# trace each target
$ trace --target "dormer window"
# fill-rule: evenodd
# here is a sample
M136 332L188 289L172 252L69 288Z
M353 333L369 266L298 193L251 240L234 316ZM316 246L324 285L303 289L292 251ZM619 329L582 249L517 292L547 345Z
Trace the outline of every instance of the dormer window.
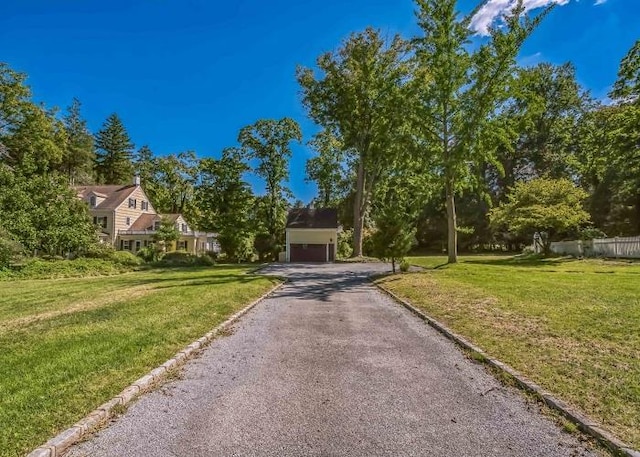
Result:
M187 225L185 224L181 224L182 232L185 233L189 230L187 230Z
M130 198L129 197L128 203L128 207L131 208L137 208L137 203L136 199Z
M129 226L130 226L131 222L131 218L130 217L126 217L126 225Z
M90 205L93 209L96 205L96 198L93 194L90 198Z

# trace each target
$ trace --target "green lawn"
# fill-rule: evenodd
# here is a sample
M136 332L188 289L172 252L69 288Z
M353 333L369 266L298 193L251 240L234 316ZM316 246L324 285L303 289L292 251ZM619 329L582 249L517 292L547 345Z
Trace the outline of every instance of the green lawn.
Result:
M427 267L425 272L392 276L379 280L386 288L405 298L494 356L510 365L600 422L636 448L640 448L640 264L594 260L551 259L547 260L520 260L510 257L482 256L462 257L458 265L446 266L446 257L412 257L411 263Z
M216 266L218 267L143 271L107 277L75 279L0 281L0 456L22 455L75 422L151 369L161 364L182 348L203 335L274 285L276 280L247 274L248 267Z

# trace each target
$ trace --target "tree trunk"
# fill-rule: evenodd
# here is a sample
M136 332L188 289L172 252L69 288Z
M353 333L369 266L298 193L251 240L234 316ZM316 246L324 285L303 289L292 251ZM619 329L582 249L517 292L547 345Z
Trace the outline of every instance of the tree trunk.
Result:
M396 267L395 258L393 258L391 259L392 263L392 271L394 275L396 272Z
M353 211L354 217L354 228L353 251L352 257L361 257L363 254L362 248L363 242L364 218L363 207L365 180L364 171L364 165L361 158L358 164L356 198L355 198Z
M457 226L455 202L455 196L453 183L451 179L447 177L446 190L446 203L448 227L448 245L447 249L448 257L448 263L457 263Z

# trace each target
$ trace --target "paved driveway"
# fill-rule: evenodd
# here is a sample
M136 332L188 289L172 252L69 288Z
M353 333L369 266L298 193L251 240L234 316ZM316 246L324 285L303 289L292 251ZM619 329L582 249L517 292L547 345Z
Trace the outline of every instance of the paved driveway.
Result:
M272 266L263 272L290 276L290 283L255 308L237 324L232 335L215 340L202 356L186 365L183 377L138 400L121 419L72 451L72 456L402 456L567 456L592 455L576 438L563 432L554 423L525 402L519 393L503 387L480 366L466 359L452 343L372 287L367 280L368 275L388 269L381 264Z

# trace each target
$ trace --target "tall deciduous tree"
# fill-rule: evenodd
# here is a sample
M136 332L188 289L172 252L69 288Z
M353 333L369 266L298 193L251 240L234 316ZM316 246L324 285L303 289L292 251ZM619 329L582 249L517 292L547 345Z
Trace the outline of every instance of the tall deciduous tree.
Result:
M204 159L200 162L200 181L196 191L196 203L202 216L199 224L204 230L216 232L222 250L230 260L241 261L250 260L253 250L253 238L254 228L252 222L252 210L254 202L253 194L249 185L242 176L251 169L242 159L240 152L234 148L230 148L223 151L222 157L218 160L210 158Z
M424 34L414 40L417 61L428 76L419 80L420 85L416 104L420 128L419 133L430 146L431 153L435 153L444 184L448 225L448 259L451 264L457 261L457 242L456 195L462 191L471 175L471 166L479 162L495 162L492 152L479 147L489 120L495 112L498 103L505 97L504 90L514 71L515 59L523 42L551 8L546 9L534 18L523 17L524 9L520 0L510 15L506 17L504 27L491 29L489 41L475 48L470 46L473 33L470 26L473 17L481 5L468 16L462 18L456 8L456 0L416 0L418 23Z
M123 124L118 115L114 113L107 118L101 130L96 134L95 141L96 152L95 167L96 175L98 182L106 184L123 184L131 181L133 174L132 154L134 146Z
M37 175L27 176L11 171L6 165L0 164L0 226L4 229L29 252L35 251L53 255L80 251L90 244L97 241L94 227L90 220L87 207L76 195L62 176L48 175Z
M371 194L382 171L394 165L396 155L403 150L403 136L406 140L406 83L410 73L407 55L409 45L397 35L387 42L376 29L369 28L362 32L351 36L337 51L321 55L317 60L318 75L312 69L301 67L297 69L297 79L302 89L303 101L311 118L326 129L335 133L351 156L351 162L355 169L355 199L353 207L354 223L354 257L361 256L365 216L369 210Z
M256 163L254 170L255 174L264 180L266 189L265 201L266 205L264 224L264 231L271 239L273 257L277 256L277 251L284 234L284 228L286 216L287 199L292 195L286 184L289 178L289 160L292 154L290 143L302 141L302 135L299 125L293 119L285 118L278 120L259 120L255 124L242 128L237 139L248 159Z
M71 185L84 184L90 184L93 180L93 166L95 158L94 141L93 137L87 127L86 122L81 115L81 104L79 100L74 98L63 119L67 137L67 142L62 161L62 171L66 174Z
M343 145L335 136L326 130L321 130L309 144L318 154L318 155L309 159L306 164L306 170L307 180L315 182L318 188L318 204L325 207L329 207L337 203L338 198L343 197L348 185L347 183L345 165L346 154Z
M640 102L640 41L638 39L622 60L620 66L618 73L618 77L614 85L610 96L615 99L619 100L623 100L631 102Z

